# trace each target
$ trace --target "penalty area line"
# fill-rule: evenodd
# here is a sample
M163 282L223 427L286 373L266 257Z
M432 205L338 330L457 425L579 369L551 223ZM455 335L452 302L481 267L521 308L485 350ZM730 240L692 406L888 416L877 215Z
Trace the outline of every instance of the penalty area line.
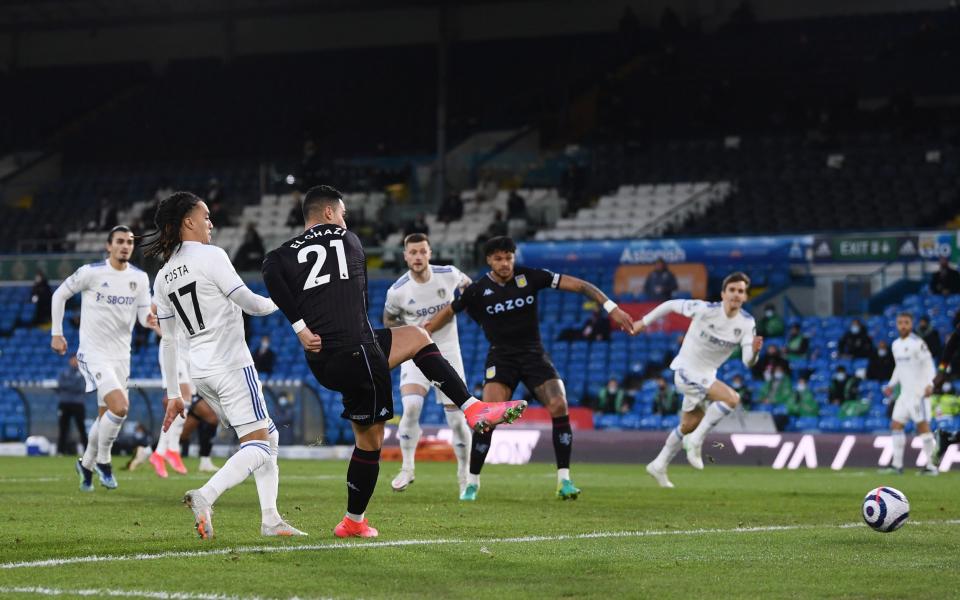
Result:
M104 563L149 560L161 560L173 558L193 558L234 554L279 553L348 550L465 544L530 543L617 538L633 538L675 536L691 536L721 534L742 534L793 531L836 529L848 529L866 526L861 523L848 523L837 525L783 525L729 528L707 528L687 530L660 530L595 532L575 534L539 535L512 537L467 539L457 538L417 539L352 543L346 542L276 546L247 546L188 551L174 551L120 555L95 555L0 563L0 570L49 567L88 563ZM906 525L960 525L960 520L910 521Z

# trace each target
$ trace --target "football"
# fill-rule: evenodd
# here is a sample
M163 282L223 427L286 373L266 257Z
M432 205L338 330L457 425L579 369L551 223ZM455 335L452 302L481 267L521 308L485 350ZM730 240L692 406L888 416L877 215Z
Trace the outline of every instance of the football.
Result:
M901 491L890 487L881 487L871 490L865 497L862 504L862 516L867 525L879 532L891 532L900 528L909 519L909 501Z

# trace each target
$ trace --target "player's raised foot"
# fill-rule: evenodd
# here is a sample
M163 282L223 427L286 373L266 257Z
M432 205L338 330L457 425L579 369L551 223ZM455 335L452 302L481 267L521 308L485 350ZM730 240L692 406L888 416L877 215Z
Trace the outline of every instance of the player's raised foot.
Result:
M559 499L566 500L576 500L582 491L574 485L572 481L568 479L565 479L558 483L556 494Z
M207 540L214 537L214 532L212 522L212 506L203 496L199 490L192 490L185 493L183 501L192 511L195 517L195 529L202 540Z
M467 484L463 490L460 495L460 501L475 501L477 497L479 486L474 484Z
M402 469L392 481L391 484L392 489L396 492L403 492L415 479L413 471Z
M468 424L472 430L481 433L499 424L504 423L509 424L521 417L528 404L522 399L517 401L497 402L492 403L478 402L470 406L464 413Z
M115 489L118 487L118 483L112 472L112 465L109 463L95 463L95 468L102 486L108 489Z
M77 472L80 477L80 483L79 490L85 492L93 492L95 488L92 481L93 475L93 471L87 469L82 466L82 459L77 459L75 467Z
M336 526L333 532L335 536L341 538L356 537L369 538L378 536L378 530L370 526L366 518L359 522L354 521L345 516L342 521Z
M704 470L704 464L702 458L702 441L698 443L691 442L686 445L686 453L689 464L694 468L700 470Z
M887 466L877 470L878 475L879 474L903 475L903 468L899 468L891 466Z
M271 525L261 524L261 535L269 537L285 537L308 536L308 534L295 528L284 521L282 521L276 525Z
M187 474L188 471L183 462L180 453L172 450L168 450L164 455L164 459L169 462L174 471L180 474Z
M655 479L660 487L667 488L674 488L674 484L668 479L666 469L658 466L653 463L651 463L646 466L646 472Z
M198 468L199 472L208 473L212 473L218 471L219 469L212 461L209 457L200 457L200 463Z
M165 462L162 456L155 452L150 455L149 461L155 472L160 478L168 478L168 474Z

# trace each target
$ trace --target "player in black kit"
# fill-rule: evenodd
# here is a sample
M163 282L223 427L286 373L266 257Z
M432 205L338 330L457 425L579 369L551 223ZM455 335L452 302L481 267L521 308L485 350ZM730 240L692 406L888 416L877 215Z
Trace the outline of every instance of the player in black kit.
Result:
M444 308L426 327L429 332L440 328L458 312L465 310L481 326L490 345L487 357L483 397L486 402L509 400L519 382L523 383L547 409L553 418L553 442L558 470L557 496L562 499L576 499L581 491L570 480L569 466L572 447L572 435L564 386L540 340L537 307L537 293L543 289L550 288L581 293L604 307L616 324L624 331L633 334L633 323L630 316L592 284L571 276L523 266L515 267L516 244L510 237L493 237L485 243L485 256L491 271L468 286L452 304ZM468 484L460 500L475 500L479 487L479 476L492 440L492 432L474 432Z
M409 359L452 401L463 410L468 424L476 431L484 431L497 424L511 422L522 414L526 402L485 403L473 398L452 366L444 359L426 331L418 325L374 330L367 317L367 284L366 257L359 238L347 229L341 192L329 186L316 186L304 195L302 209L307 227L304 232L267 254L262 271L270 295L290 322L305 350L306 359L316 379L325 387L342 393L344 406L342 417L350 420L355 434L356 444L347 474L348 502L346 515L333 531L339 537L375 537L378 533L363 516L376 484L385 422L393 417L392 385L389 370Z

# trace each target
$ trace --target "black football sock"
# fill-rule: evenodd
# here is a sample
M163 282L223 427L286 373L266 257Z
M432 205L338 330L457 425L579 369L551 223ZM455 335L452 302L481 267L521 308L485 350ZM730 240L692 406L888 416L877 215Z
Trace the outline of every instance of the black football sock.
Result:
M483 433L473 432L470 459L470 473L474 475L479 475L485 462L486 457L490 449L492 440L493 430Z
M210 457L212 449L213 441L217 431L217 426L201 421L198 427L199 447L199 457Z
M364 513L373 494L376 485L380 467L380 450L371 451L355 448L347 472L348 501L347 506L347 512L358 516Z
M569 468L572 449L572 431L569 420L569 416L563 416L552 418L553 428L553 444L555 452L557 467L559 469L564 469Z
M440 389L458 408L471 398L464 382L456 371L442 355L435 343L430 343L419 351L413 358L415 364L434 386Z

